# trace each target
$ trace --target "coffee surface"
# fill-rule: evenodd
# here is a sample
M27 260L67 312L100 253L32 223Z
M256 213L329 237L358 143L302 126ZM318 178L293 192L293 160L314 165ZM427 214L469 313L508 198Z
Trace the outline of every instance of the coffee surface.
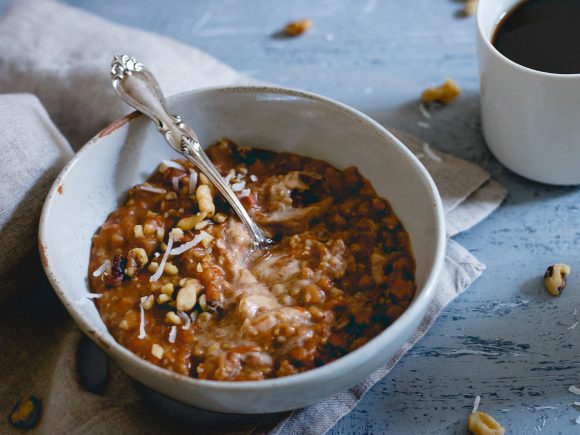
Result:
M551 73L570 74L580 73L580 0L527 0L518 5L502 18L492 39L493 45L504 55L516 63L532 69Z

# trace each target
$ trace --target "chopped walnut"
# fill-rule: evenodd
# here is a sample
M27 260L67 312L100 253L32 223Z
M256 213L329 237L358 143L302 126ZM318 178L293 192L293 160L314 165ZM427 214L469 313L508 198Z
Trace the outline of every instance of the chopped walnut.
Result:
M447 79L441 86L433 88L428 88L422 93L421 100L424 103L428 103L436 101L444 104L448 104L455 100L459 95L461 91L460 88L455 81L451 79Z
M134 237L137 238L142 238L144 237L143 226L141 225L135 225L134 228Z
M158 359L160 359L163 357L164 351L163 347L155 343L155 344L152 345L151 351L152 355Z
M206 213L206 216L210 218L215 214L215 207L210 187L205 184L201 184L196 190L196 197L198 202L199 208L201 212Z
M207 215L207 213L203 212L201 212L195 215L183 218L177 223L177 227L182 230L186 231L194 229L196 225L204 219Z
M166 314L165 319L168 323L170 323L174 325L180 325L181 323L181 319L176 313L172 311L168 311Z
M484 412L478 411L479 412L472 413L469 417L468 424L468 428L470 432L474 435L504 435L505 431L501 424L488 414Z
M173 239L173 240L177 242L182 240L184 235L184 233L183 229L179 228L174 228L170 231L170 235Z
M168 275L175 275L179 272L178 267L169 262L165 264L164 269L164 273Z
M285 34L293 37L298 36L304 33L312 27L312 21L309 19L301 19L289 23L285 26L284 31Z
M130 277L134 276L140 268L146 265L148 261L148 257L145 250L142 248L134 248L129 251L127 257L127 263L125 271L126 275Z
M177 295L176 302L176 306L178 310L183 311L188 311L192 309L195 305L197 300L197 294L201 291L203 287L199 281L195 279L188 279L183 287L179 291Z
M152 295L148 295L150 296L145 297L144 301L141 303L142 307L146 310L150 310L154 305L154 296Z
M161 288L161 293L165 294L171 297L173 295L174 289L174 285L171 283L165 283Z
M571 272L571 268L566 264L555 264L548 267L544 275L544 284L547 290L551 295L558 296L560 295L566 284L566 280L568 276Z

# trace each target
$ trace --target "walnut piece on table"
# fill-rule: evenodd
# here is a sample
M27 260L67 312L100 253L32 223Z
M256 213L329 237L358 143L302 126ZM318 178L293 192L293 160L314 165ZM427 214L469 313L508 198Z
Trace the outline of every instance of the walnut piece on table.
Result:
M284 27L284 32L287 36L291 36L293 37L298 36L304 33L312 27L312 21L309 19L301 19L289 23Z
M566 284L566 278L571 274L571 269L569 265L565 264L555 264L548 267L544 275L544 283L545 287L550 294L554 296L559 296L564 288Z
M447 79L443 84L437 87L432 88L428 88L424 90L421 96L421 101L424 103L439 102L443 104L448 104L455 100L460 94L461 90L457 83L452 79Z
M483 411L478 411L473 413L469 416L468 425L469 432L474 435L504 435L505 431L504 427L491 416Z

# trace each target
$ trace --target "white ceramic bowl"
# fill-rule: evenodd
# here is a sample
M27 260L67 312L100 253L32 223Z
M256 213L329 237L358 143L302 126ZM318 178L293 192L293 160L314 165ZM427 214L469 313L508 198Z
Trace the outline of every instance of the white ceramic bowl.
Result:
M155 169L160 160L177 157L146 117L132 114L112 124L92 139L63 170L52 187L45 203L40 223L39 244L45 270L57 294L81 329L130 375L140 382L168 396L188 404L211 410L236 413L258 413L282 411L302 407L339 392L357 383L395 355L421 321L432 299L435 282L443 261L445 245L443 212L439 195L432 180L423 166L394 136L368 117L342 104L314 95L286 89L258 87L208 88L181 94L170 99L170 107L195 129L203 144L210 144L222 137L227 137L242 145L260 147L278 151L284 150L326 160L340 169L355 164L362 174L371 181L380 195L388 199L409 233L416 260L417 294L407 311L390 327L361 348L325 366L292 376L261 381L233 382L198 380L167 371L139 358L118 344L108 332L92 301L83 296L88 292L87 277L91 238L110 212L116 208L132 185L143 182Z

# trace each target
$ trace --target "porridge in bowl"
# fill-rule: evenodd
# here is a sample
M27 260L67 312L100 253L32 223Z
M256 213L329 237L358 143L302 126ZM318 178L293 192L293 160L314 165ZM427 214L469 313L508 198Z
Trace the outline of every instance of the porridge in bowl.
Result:
M277 242L268 252L251 252L251 243L242 225L208 180L187 161L164 161L146 183L131 188L125 203L111 214L94 237L91 251L89 279L99 313L113 337L123 346L148 361L178 373L202 379L233 381L259 380L295 374L328 363L361 346L388 327L407 307L415 294L415 265L408 235L386 200L378 197L371 184L353 166L340 171L326 162L292 154L240 147L225 140L205 150L236 193L252 217Z

